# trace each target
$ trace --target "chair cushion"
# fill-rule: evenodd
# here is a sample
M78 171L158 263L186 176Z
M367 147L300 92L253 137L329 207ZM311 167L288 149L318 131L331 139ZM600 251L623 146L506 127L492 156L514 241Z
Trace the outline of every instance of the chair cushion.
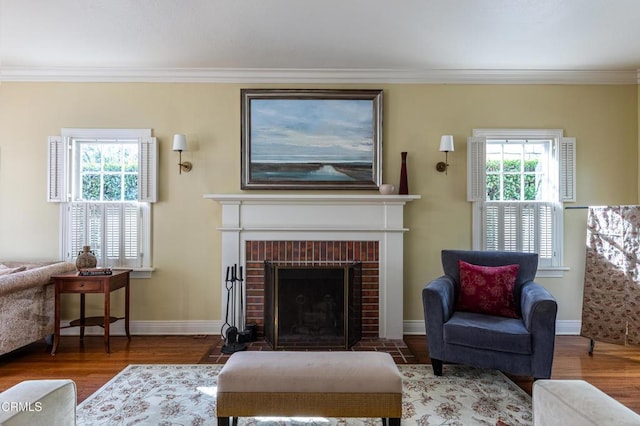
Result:
M514 298L514 290L516 278L520 267L518 264L514 264L495 267L476 265L459 260L460 278L460 289L454 310L481 313L512 318L518 318Z
M532 347L531 336L525 327L521 319L508 318L468 312L456 312L444 325L444 343L483 349L528 355L532 353Z
M391 355L383 352L363 351L308 352L303 351L248 351L234 353L225 364L218 376L217 392L239 392L328 393L402 393L402 382L400 373Z

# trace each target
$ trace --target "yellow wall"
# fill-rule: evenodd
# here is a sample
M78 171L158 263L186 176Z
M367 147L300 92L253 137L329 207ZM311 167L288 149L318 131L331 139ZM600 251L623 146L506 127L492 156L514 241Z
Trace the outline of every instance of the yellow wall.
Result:
M160 144L160 201L153 206L154 229L153 234L154 265L157 269L151 280L134 280L132 290L132 319L154 321L220 320L220 234L214 229L220 224L220 205L202 197L205 193L229 193L240 192L240 88L251 86L235 84L1 83L0 92L0 259L58 258L58 206L46 202L46 136L59 134L61 127L132 128L152 128ZM423 197L409 204L404 218L410 230L405 241L405 320L422 320L421 289L427 281L441 274L439 251L444 248L471 248L471 206L466 201L466 139L474 128L560 128L577 139L577 205L632 204L638 202L639 132L640 108L637 85L447 85L395 84L391 85L335 86L331 88L384 88L383 181L398 184L401 151L408 151L409 192ZM565 264L570 268L564 279L540 279L559 301L559 320L580 320L584 258L586 210L565 210ZM190 150L182 158L194 164L192 173L178 175L178 155L170 150L173 133L186 133ZM438 149L441 134L454 134L456 151L449 154L449 175L436 172L435 163L445 159Z

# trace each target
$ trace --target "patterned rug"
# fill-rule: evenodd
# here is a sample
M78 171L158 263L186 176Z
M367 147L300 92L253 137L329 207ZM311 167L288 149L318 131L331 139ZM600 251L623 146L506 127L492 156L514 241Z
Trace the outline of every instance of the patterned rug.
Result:
M216 425L216 378L223 365L209 364L193 365L130 365L79 405L77 409L77 425ZM443 377L434 376L430 365L398 365L403 379L403 424L418 425L488 425L504 424L511 425L532 425L531 397L500 372L445 364ZM340 419L306 418L287 419L241 418L239 424L244 425L378 425L382 423L380 419Z

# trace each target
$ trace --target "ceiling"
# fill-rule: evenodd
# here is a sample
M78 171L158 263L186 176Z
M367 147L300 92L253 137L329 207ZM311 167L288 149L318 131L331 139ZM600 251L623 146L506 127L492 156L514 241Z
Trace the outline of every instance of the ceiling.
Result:
M0 0L0 81L31 80L97 80L202 81L255 79L297 81L323 80L401 81L510 80L590 80L614 83L637 83L640 66L640 0L190 0Z

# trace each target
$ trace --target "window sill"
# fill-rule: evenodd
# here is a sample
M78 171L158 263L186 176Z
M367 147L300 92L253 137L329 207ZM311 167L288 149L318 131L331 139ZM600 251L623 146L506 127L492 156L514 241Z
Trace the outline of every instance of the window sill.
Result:
M564 272L570 270L570 268L562 266L563 267L544 267L538 268L536 274L536 278L564 278Z
M130 278L135 279L150 279L152 276L152 272L156 270L155 269L154 267L144 267L140 268L130 268L134 270L130 273ZM118 268L114 268L114 270L120 269Z

